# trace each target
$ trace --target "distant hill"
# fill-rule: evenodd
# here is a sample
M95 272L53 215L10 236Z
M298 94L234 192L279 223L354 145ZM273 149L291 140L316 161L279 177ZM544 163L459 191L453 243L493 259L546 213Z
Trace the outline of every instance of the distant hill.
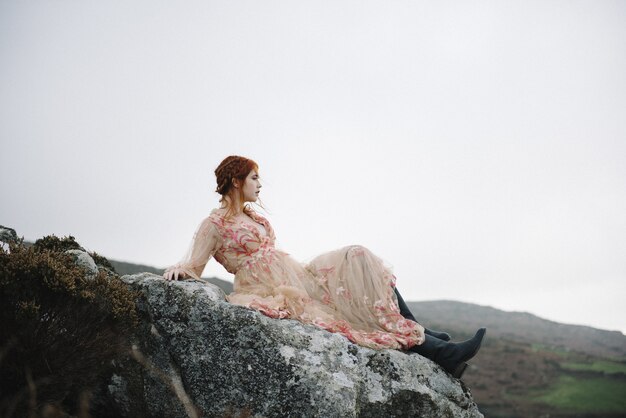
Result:
M429 327L440 328L461 333L462 336L482 326L488 327L488 338L502 338L523 343L539 343L549 347L559 348L598 356L619 358L626 357L626 336L618 331L607 331L585 326L563 324L541 318L527 312L508 312L486 306L447 300L438 301L407 302L415 317Z

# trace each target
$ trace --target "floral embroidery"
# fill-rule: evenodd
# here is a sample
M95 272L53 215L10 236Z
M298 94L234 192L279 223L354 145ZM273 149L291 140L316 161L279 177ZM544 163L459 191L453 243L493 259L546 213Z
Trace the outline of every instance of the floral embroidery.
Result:
M351 246L348 253L351 257L360 257L364 255L365 254L365 250L363 247L359 246Z
M351 300L352 298L351 292L343 287L341 286L336 289L336 294L343 297L345 299Z
M329 293L327 292L325 292L323 296L322 301L325 305L329 305L331 302L331 298Z

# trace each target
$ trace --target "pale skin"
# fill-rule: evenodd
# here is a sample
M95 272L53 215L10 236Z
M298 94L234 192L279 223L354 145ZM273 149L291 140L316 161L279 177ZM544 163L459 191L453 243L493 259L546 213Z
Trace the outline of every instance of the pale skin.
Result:
M228 194L223 197L220 209L226 211L233 205L234 211L233 219L238 220L245 220L246 222L255 223L255 221L243 212L244 203L257 201L262 186L260 182L260 176L256 170L252 170L246 177L242 183L239 179L232 179L232 186ZM187 278L187 274L176 271L166 277L166 280L177 280ZM243 201L241 200L239 190L242 187Z

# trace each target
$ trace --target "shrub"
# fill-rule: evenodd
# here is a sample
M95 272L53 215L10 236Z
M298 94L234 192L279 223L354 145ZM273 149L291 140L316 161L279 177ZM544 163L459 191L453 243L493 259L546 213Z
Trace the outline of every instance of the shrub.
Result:
M84 250L75 240L74 236L63 237L65 238L59 238L54 235L50 235L37 240L34 244L35 249L41 252L47 250L53 252L63 252L69 250Z
M88 253L93 259L96 264L99 268L104 268L109 269L112 273L116 274L117 273L115 269L109 260L95 252Z
M109 373L112 361L128 350L128 338L138 321L135 305L136 295L110 270L103 269L93 278L87 277L85 269L75 264L72 256L63 252L69 249L82 249L73 237L61 238L46 236L27 249L22 242L10 243L8 250L0 248L0 391L0 416L19 416L39 413L45 405L56 405L69 411L75 411L84 392L89 392ZM98 256L98 265L111 265L104 257Z

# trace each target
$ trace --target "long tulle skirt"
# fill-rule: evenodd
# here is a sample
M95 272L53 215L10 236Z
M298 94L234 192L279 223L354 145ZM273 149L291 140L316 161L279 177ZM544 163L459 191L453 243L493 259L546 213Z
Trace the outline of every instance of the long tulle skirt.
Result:
M235 275L234 292L228 296L229 302L258 310L268 316L275 318L290 318L321 327L331 332L340 333L356 344L375 349L407 349L424 341L424 330L422 326L401 316L393 289L395 278L383 261L366 248L359 246L349 246L320 255L307 264L301 264L285 253L278 250L240 268Z

